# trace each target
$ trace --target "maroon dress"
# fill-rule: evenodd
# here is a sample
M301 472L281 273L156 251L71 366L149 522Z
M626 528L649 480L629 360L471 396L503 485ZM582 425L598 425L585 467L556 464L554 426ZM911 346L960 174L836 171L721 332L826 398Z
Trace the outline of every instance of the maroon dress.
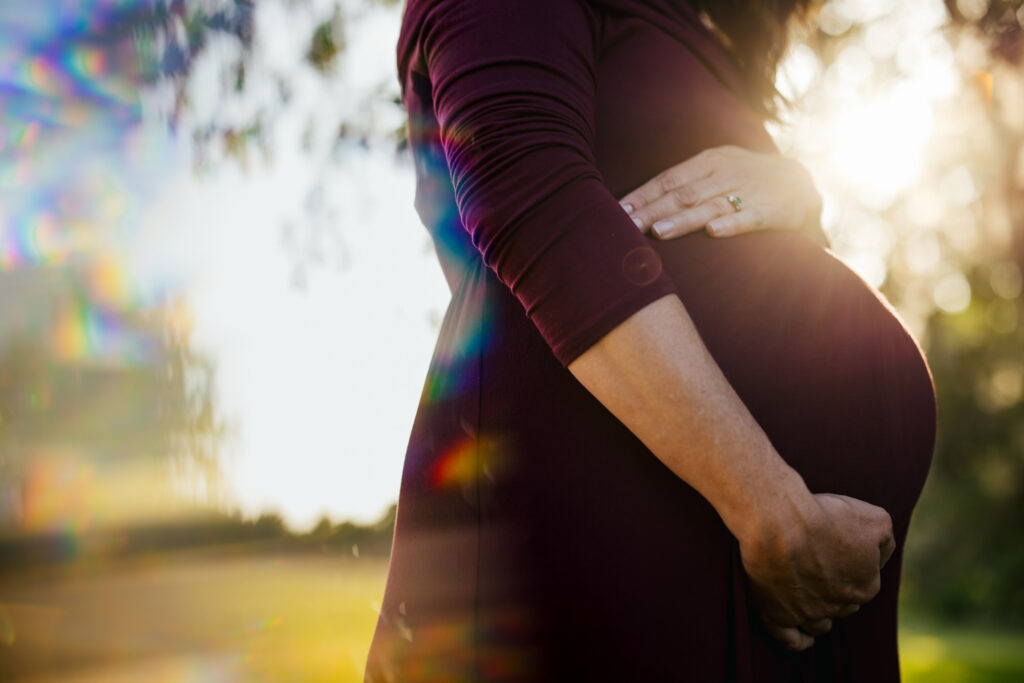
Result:
M665 0L408 0L399 47L399 69L417 178L416 207L433 238L452 293L406 454L388 582L365 676L373 681L898 681L896 610L901 554L907 526L930 462L935 430L934 394L929 372L917 344L881 296L809 237L794 232L766 231L717 241L701 233L662 243L640 235L615 199L663 170L709 147L731 144L762 151L775 150L760 121L738 95L739 81L726 54L685 3ZM899 549L882 573L882 593L801 654L786 653L763 630L754 614L736 543L709 503L671 472L573 378L565 366L627 317L664 295L680 297L717 363L783 457L800 472L812 491L844 493L884 507L892 515Z

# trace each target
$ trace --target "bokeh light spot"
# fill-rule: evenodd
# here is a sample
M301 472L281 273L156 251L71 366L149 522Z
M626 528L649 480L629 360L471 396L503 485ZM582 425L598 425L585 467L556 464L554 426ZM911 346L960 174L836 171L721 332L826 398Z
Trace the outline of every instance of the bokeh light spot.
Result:
M884 96L848 106L832 120L831 129L835 142L835 167L844 179L853 186L866 206L878 210L887 208L899 193L911 186L920 176L923 159L923 149L932 131L932 112L930 100L915 89L911 83L904 81L892 85Z
M976 21L982 18L989 9L989 0L956 0L956 5L957 9L963 17L969 21Z
M933 300L938 307L947 313L954 314L966 310L971 300L971 288L965 276L960 273L952 273L939 280L933 290Z
M1003 261L992 266L990 276L990 284L994 292L999 296L1008 300L1015 300L1022 294L1022 276L1020 268L1014 261Z

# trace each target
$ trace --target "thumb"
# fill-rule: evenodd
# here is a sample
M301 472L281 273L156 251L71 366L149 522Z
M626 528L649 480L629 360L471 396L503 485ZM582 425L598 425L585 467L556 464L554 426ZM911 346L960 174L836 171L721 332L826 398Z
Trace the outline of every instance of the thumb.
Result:
M764 623L767 631L774 638L786 649L793 652L801 652L811 647L814 643L814 638L794 627L781 627L766 621Z

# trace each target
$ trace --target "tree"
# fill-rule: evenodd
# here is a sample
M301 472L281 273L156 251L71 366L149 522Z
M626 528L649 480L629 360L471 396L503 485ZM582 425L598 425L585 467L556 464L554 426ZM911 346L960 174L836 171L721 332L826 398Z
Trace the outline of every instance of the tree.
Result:
M217 501L226 493L218 456L229 428L216 410L213 364L191 348L187 316L181 304L170 303L154 309L116 310L92 297L73 268L55 288L49 302L37 296L32 303L42 309L44 323L0 345L0 526L12 524L30 530L48 530L59 524L81 529L91 524L116 521L124 514L147 516L200 501Z

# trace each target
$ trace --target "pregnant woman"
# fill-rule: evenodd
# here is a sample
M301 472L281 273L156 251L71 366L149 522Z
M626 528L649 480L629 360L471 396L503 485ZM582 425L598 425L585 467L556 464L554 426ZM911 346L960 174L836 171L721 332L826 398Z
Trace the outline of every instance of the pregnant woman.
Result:
M896 609L901 555L909 520L930 463L935 427L934 393L920 349L882 298L805 233L795 229L814 208L772 195L807 182L796 166L780 159L763 127L774 69L794 2L650 0L408 0L399 45L399 70L417 179L416 207L433 238L452 293L407 451L387 586L365 676L373 681L897 681Z

